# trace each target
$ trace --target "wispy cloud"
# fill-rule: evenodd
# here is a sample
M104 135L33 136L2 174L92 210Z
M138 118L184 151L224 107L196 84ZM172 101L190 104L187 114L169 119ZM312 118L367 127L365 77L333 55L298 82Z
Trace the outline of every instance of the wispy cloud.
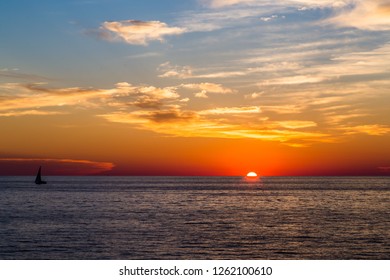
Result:
M205 137L218 137L233 138L246 137L280 142L290 145L306 146L312 142L334 141L341 137L359 134L382 135L390 133L390 127L383 125L365 122L363 117L368 116L370 112L362 112L353 107L342 102L345 95L325 94L321 97L317 94L310 99L311 93L302 92L302 100L295 97L293 92L291 97L295 104L290 104L284 97L285 105L276 95L274 100L264 92L255 96L263 104L255 106L212 107L198 104L198 109L184 109L191 100L183 96L183 92L194 91L193 94L231 94L235 91L220 84L210 83L193 83L161 88L147 85L133 85L126 82L116 83L114 88L104 89L82 88L75 87L65 88L53 88L43 84L20 84L12 83L0 84L5 94L0 101L0 117L11 117L31 115L39 115L43 116L70 112L75 107L87 107L99 109L104 109L107 113L97 114L108 121L132 124L138 128L151 130L159 133L178 136ZM310 120L293 119L292 114L298 116L307 110L320 112L322 116L320 123ZM322 133L323 129L329 132L327 134ZM242 95L242 101L247 100ZM355 98L360 97L354 93ZM290 116L287 120L284 116ZM322 138L325 134L327 139Z
M390 133L390 127L384 125L372 124L370 125L359 125L347 127L341 127L338 129L343 130L344 130L346 135L359 134L365 134L369 135L378 136L384 135Z
M260 107L258 106L251 106L249 107L224 107L211 109L205 110L198 112L199 115L214 115L231 114L235 115L236 114L245 114L260 113L261 111Z
M103 90L88 88L81 88L77 87L67 88L53 88L47 87L43 84L34 83L34 84L7 83L3 84L0 84L0 88L3 92L3 96L0 100L0 113L4 115L17 115L18 111L24 111L19 113L25 115L29 113L34 115L41 114L47 114L48 112L41 113L41 108L49 108L54 107L58 109L64 106L70 106L80 104L84 106L88 105L93 106L94 102L88 102L94 99L105 98L107 93Z
M98 174L104 172L110 171L114 168L114 164L110 162L93 161L89 160L69 159L40 158L39 158L0 158L0 162L1 170L6 170L8 175L16 172L22 173L20 175L35 174L38 165L44 165L46 175L87 175Z
M30 110L13 111L5 112L1 112L1 109L0 111L0 117L7 117L26 116L33 116L31 115L40 116L59 115L64 114L63 112L49 111Z
M254 9L250 7L243 7L241 6L233 9L208 9L199 11L183 13L182 16L177 19L177 25L185 27L187 32L209 32L229 28L249 25L252 26L253 22L260 22L260 16L266 16L273 13L278 10L278 9L271 5L262 5L261 7ZM211 8L215 8L215 6L211 4ZM227 6L226 5L218 7L222 8Z
M151 111L137 111L132 113L133 116L141 120L148 120L157 123L173 123L173 122L177 123L186 122L195 118L196 118L196 114L194 112L188 111L182 111L178 109L172 108L171 109L167 109Z
M256 99L260 97L265 93L263 92L254 92L250 94L246 94L244 97L247 99Z
M11 79L15 79L33 81L46 81L50 80L50 78L38 75L33 74L29 74L25 73L19 71L19 69L14 69L2 68L4 69L0 69L0 77Z
M245 59L242 63L265 65L256 67L262 69L257 72L264 74L257 83L263 91L263 86L315 84L322 83L344 83L346 87L353 86L352 79L365 80L371 82L378 80L385 80L390 71L390 43L385 43L372 49L367 49L356 51L349 51L345 50L339 53L337 50L330 56L328 48L323 51L319 50L313 57L310 57L312 47L318 44L309 44L303 48L298 47L294 48L279 49L278 53L268 55L264 58L253 54L253 59ZM268 73L267 68L274 69ZM262 51L267 53L267 49ZM255 75L252 79L256 79ZM319 49L322 46L318 45Z
M129 104L140 107L157 106L161 100L168 99L176 99L180 97L175 87L170 87L160 88L152 86L135 86L125 82L115 84L114 88L109 89L87 88L74 87L64 88L58 88L50 87L45 84L30 84L10 83L0 84L0 88L4 94L0 100L0 116L42 115L57 114L64 113L65 108L71 108L75 106L94 108L109 106L125 106Z
M163 54L156 52L148 52L144 53L141 53L127 56L127 58L132 59L140 59L156 57L160 56Z
M318 76L300 75L299 76L295 76L279 78L268 80L263 81L260 85L294 85L310 83L317 83L325 81L327 79L324 77Z
M189 84L182 84L181 87L194 90L200 90L194 94L197 97L204 98L208 98L207 93L228 94L235 93L232 89L225 87L224 86L220 84L210 83L193 83Z
M152 112L122 113L119 112L100 116L112 122L126 123L134 125L141 129L146 129L163 134L180 137L201 137L224 138L247 138L260 139L268 141L274 141L297 147L302 147L314 142L330 142L334 141L331 135L313 131L301 131L297 128L310 127L314 126L312 123L296 122L295 125L291 122L288 126L295 128L286 128L289 124L267 122L260 126L259 125L252 127L249 123L240 122L236 123L232 122L227 119L217 119L207 117L220 114L231 114L237 116L237 114L246 115L260 112L258 108L231 108L218 108L213 111L212 110L196 112L181 112L177 111L173 112L157 112L163 114L161 118L155 119L156 115Z
M324 21L326 23L334 24L338 26L351 27L368 30L390 30L390 2L387 0L373 0L369 1L365 0L342 0L338 1L328 0L286 0L276 1L236 0L203 0L202 2L211 8L218 9L234 6L241 7L239 6L262 7L272 6L287 7L294 7L302 11L314 8L332 8L336 15L329 18ZM264 17L260 17L262 21L269 21L275 18L271 16Z
M260 17L260 20L265 22L269 22L278 18L280 16L276 15L272 15L270 16ZM282 16L282 18L285 18L285 16Z
M378 167L378 169L380 172L390 174L390 166L382 166Z
M338 7L346 5L349 1L345 1L339 0L341 1L327 0L281 0L276 2L267 0L260 1L256 0L200 0L202 3L206 4L212 8L218 8L227 7L235 5L261 6L266 5L274 4L275 5L287 6L310 7L328 7L326 6L334 7Z
M390 127L375 121L375 118L367 119L373 114L368 110L362 110L363 101L367 98L366 91L372 96L375 92L370 89L370 84L365 85L356 84L354 88L349 87L347 91L337 85L328 85L325 91L315 80L310 83L276 84L265 86L263 92L256 92L247 97L239 90L217 83L187 83L163 87L157 87L149 85L134 85L123 81L110 88L87 88L73 87L57 88L44 84L32 84L10 83L0 84L3 95L0 100L0 117L11 117L31 115L47 115L72 112L77 107L91 108L90 113L111 122L126 123L136 128L153 131L161 134L182 137L251 138L277 142L296 147L302 147L319 142L334 142L360 134L376 136L390 133ZM230 98L235 101L235 106L221 105L224 103L213 104L201 99L189 99L189 93L199 97L217 95L224 95L225 99ZM360 59L369 54L359 54ZM382 81L384 87L389 86ZM386 52L382 49L378 53Z
M102 39L113 41L122 41L129 44L136 45L147 45L151 41L164 41L164 37L175 35L179 35L184 33L187 31L183 28L179 27L169 27L166 23L158 21L150 21L128 20L118 21L105 22L101 25L99 34Z
M161 74L158 76L161 78L166 78L197 79L204 79L223 78L238 77L248 75L248 74L261 71L261 69L256 69L250 68L231 71L226 70L226 66L222 69L215 69L211 67L210 68L196 69L188 65L186 66L173 65L169 62L162 63L157 69Z
M390 0L373 0L369 1L361 0L354 0L352 5L349 6L341 11L335 16L326 21L326 22L340 26L347 27L352 27L365 30L390 30Z
M316 127L317 125L318 124L312 121L298 121L290 120L288 121L282 121L276 122L277 125L288 129L300 129L305 128Z
M209 0L207 1L203 0L202 2L209 5L209 6L213 8L217 8L229 6L237 4L249 4L255 2L254 0Z
M189 66L184 66L172 65L169 61L160 65L157 69L161 74L158 76L164 78L169 78L173 77L178 78L191 78L192 76L192 68Z
M284 104L286 105L281 104L279 105L265 105L261 106L261 109L265 112L269 112L283 115L284 114L298 114L302 113L305 108L304 108L302 104Z

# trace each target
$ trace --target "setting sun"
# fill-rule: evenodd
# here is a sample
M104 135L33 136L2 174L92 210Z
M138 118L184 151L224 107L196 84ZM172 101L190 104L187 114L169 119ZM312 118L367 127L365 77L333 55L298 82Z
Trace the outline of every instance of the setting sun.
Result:
M255 172L250 172L248 173L247 173L246 177L253 178L254 178L258 176Z

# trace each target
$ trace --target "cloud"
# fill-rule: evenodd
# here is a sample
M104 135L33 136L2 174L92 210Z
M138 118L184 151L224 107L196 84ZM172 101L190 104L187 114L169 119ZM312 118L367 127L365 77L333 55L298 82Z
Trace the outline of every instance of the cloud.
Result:
M336 125L346 123L344 122L349 121L352 119L360 118L369 116L369 114L357 113L351 113L345 112L345 108L343 108L343 113L339 114L334 112L337 110L337 105L336 107L334 106L335 107L328 109L332 111L329 113L325 113L326 118L326 122L330 124ZM320 111L322 109L321 107Z
M236 4L248 4L256 2L253 0L209 0L211 1L207 1L209 6L213 8L218 8L235 5Z
M0 84L0 88L3 92L3 96L0 100L0 114L13 114L17 115L19 110L25 112L19 114L26 114L30 112L31 114L36 115L44 108L56 107L58 109L64 106L71 106L81 104L84 106L91 106L94 104L90 102L95 99L106 98L107 96L104 90L88 88L81 88L77 87L67 88L52 88L48 87L44 84L38 83L31 84L10 83Z
M2 95L0 99L0 117L9 117L36 115L48 115L71 112L76 108L91 107L90 114L100 117L109 122L126 123L135 128L152 131L163 135L179 137L247 138L259 139L267 141L273 141L296 147L308 146L314 143L339 141L357 134L382 135L390 133L390 128L376 123L369 110L361 110L362 103L369 94L375 96L370 84L360 83L347 91L338 84L328 84L326 90L314 81L300 80L277 86L264 87L264 91L251 93L246 98L245 92L239 92L222 84L214 83L188 83L163 87L148 85L136 85L121 81L110 88L51 87L47 84L37 83L32 84L10 83L0 84ZM387 47L382 47L371 53L352 53L335 61L335 63L344 63L371 57L379 61L380 54L387 53ZM188 99L189 93L199 97L214 94L225 95L221 104L198 99ZM313 77L327 76L318 69L313 73ZM381 67L366 64L364 69L380 69ZM389 84L383 82L380 86L388 88ZM299 92L292 85L299 84ZM367 125L367 117L372 121ZM288 77L307 77L302 75ZM241 94L229 95L235 93Z
M226 107L203 110L199 112L199 115L212 115L231 114L245 114L260 113L261 111L260 107L256 106L252 106L248 107Z
M330 143L334 141L329 134L317 132L307 132L290 130L276 129L261 129L257 130L237 130L227 131L225 134L230 136L232 138L249 138L281 142L289 146L300 147L304 147L314 142L319 142ZM295 142L298 141L302 141L307 142L304 144Z
M206 74L207 73L202 74L198 74L195 76L192 77L197 78L203 78L207 79L216 78L225 78L238 77L247 75L250 71L243 69L245 70L235 71L228 71L214 72ZM208 71L210 71L209 69Z
M260 20L264 22L268 22L274 20L278 18L278 15L271 15L273 16L264 17L260 17Z
M228 94L234 93L233 89L227 88L225 87L220 84L210 83L192 83L190 84L182 84L181 87L194 90L199 90L201 91L195 93L195 96L197 97L204 98L208 98L207 93Z
M201 137L224 138L249 138L280 142L287 145L298 147L303 147L309 145L314 142L330 142L335 141L332 135L315 131L308 131L318 125L311 121L273 121L260 117L261 109L256 106L250 106L248 107L223 107L205 110L195 111L183 111L178 108L170 110L139 111L130 113L118 112L108 114L100 115L100 117L112 122L126 123L134 125L140 129L144 129L153 131L157 133L179 137Z
M280 16L274 13L287 13L293 8L302 11L321 8L327 8L332 10L333 12L330 18L317 21L320 22L335 25L339 27L351 27L366 30L380 30L385 31L390 29L390 0L341 0L337 1L331 0L282 0L278 1L264 0L260 1L254 0L198 0L205 5L213 10L216 16L220 11L225 13L225 18L228 17L235 19L236 25L239 18L241 23L243 19L252 17L257 13L261 21L267 22L275 19ZM223 23L222 16L212 18L211 13L203 13L200 18L193 19L189 26L197 26L200 28L214 30L226 27ZM208 16L208 21L204 20Z
M133 125L140 129L144 129L156 132L156 133L180 137L222 137L223 131L230 128L231 125L222 124L212 120L203 119L194 112L181 112L177 111L163 112L150 112L140 111L142 112L125 113L121 112L117 112L109 114L99 115L103 118L111 122L125 123Z
M162 107L163 103L160 99L151 97L149 96L140 96L137 100L133 102L129 102L129 105L131 105L144 109L157 109L161 107Z
M9 174L22 175L35 175L38 166L40 165L44 166L44 175L92 175L112 170L114 164L110 162L104 162L87 160L71 159L36 158L0 158L0 174L4 174L11 175Z
M256 99L260 97L265 93L263 92L253 92L255 93L248 94L244 96L246 100L247 99Z
M167 78L175 77L180 78L188 78L192 77L192 68L189 66L176 66L178 65L173 66L170 62L165 62L158 67L157 70L163 74L158 75L160 76L158 77Z
M305 128L316 127L317 125L318 124L312 121L296 121L292 120L290 121L280 121L275 123L278 125L278 126L290 129L298 129Z
M157 123L186 122L192 119L196 118L196 114L193 112L187 112L185 111L183 112L179 110L175 109L164 109L166 110L150 111L139 111L132 114L138 118L142 119L146 119Z
M287 145L303 147L313 142L330 142L334 141L330 135L324 133L281 128L279 129L263 127L253 128L243 123L234 124L226 120L222 121L208 118L209 112L199 112L199 115L195 112L173 112L169 112L166 116L163 111L161 116L156 120L156 114L142 112L134 114L117 113L102 115L100 116L111 122L127 123L135 125L139 128L153 131L157 133L179 137L200 137L223 138L231 138L235 139L242 138L249 138L280 142ZM302 141L305 143L299 143L296 141ZM244 115L244 112L239 113ZM253 112L249 112L251 115Z
M380 166L382 167L378 167L378 170L383 173L387 173L390 174L390 166Z
M252 68L242 69L235 71L228 71L219 69L207 68L199 69L195 69L190 66L185 66L173 65L172 66L170 62L166 62L162 64L156 69L161 73L158 77L167 78L173 78L171 77L186 79L192 78L195 79L202 79L223 78L238 77L253 73L260 72L262 71L262 69L256 68ZM221 68L226 69L226 65Z
M388 126L381 125L375 124L371 124L373 125L359 125L347 127L341 127L338 129L343 130L344 130L346 135L359 134L365 134L375 136L379 136L384 135L390 133L390 127Z
M151 96L158 99L174 99L180 97L180 96L176 91L176 87L170 87L160 88L152 86L138 86L140 87L136 87L133 93L135 93L143 95Z
M316 42L301 44L294 46L282 46L278 48L272 54L272 50L263 49L264 56L254 50L248 53L248 58L239 60L242 65L249 64L251 65L256 64L260 66L252 68L259 70L262 75L247 76L247 78L252 80L264 91L266 86L284 86L283 90L288 90L286 86L297 85L301 85L307 87L319 87L315 90L325 91L324 84L329 88L337 84L343 84L342 89L338 89L346 92L352 88L359 81L365 81L366 84L376 81L388 82L388 77L390 69L390 45L387 41L380 45L366 46L362 47L357 45L353 42L354 47L340 48L342 44L348 45L352 42L341 40L326 40L323 42Z
M352 27L365 30L390 30L390 0L354 0L353 4L344 9L335 16L329 19L325 22L333 24L344 27Z
M160 88L152 86L135 86L126 82L116 83L114 88L108 89L86 88L75 87L61 88L50 87L45 84L38 83L30 84L10 83L0 84L0 89L3 93L0 103L0 116L46 115L62 114L75 107L101 108L102 107L124 107L131 105L143 108L156 108L163 105L162 100L177 100L180 96L176 91L176 87L170 87Z
M366 51L358 51L340 55L333 58L332 61L335 62L333 65L324 66L322 69L328 73L335 76L348 75L365 75L383 73L387 75L390 70L390 43L388 42L374 49Z
M100 30L100 37L107 40L114 41L122 41L132 45L147 45L151 41L164 41L165 36L179 35L185 33L186 29L178 27L170 27L165 23L158 21L150 21L128 20L118 21L105 22L101 25Z
M127 56L127 58L132 59L140 59L153 57L157 57L162 55L161 53L155 52L148 52L146 53L141 53Z
M326 6L334 7L338 7L346 5L349 1L321 0L280 0L276 2L275 1L261 0L263 1L255 0L200 0L211 8L220 8L227 7L235 5L256 6L264 6L273 4L276 5L295 7L328 7Z
M194 94L196 96L194 97L201 98L208 98L207 93L207 91L205 90L201 90L201 91Z
M284 105L283 104L279 105L265 105L261 106L262 111L266 112L270 112L280 114L298 114L302 113L304 109L302 105L296 104L288 104Z
M30 115L40 116L57 115L64 114L63 112L47 111L30 110L14 111L5 112L1 112L1 108L0 110L0 117L6 117L25 116L32 116Z
M227 28L247 25L251 26L253 22L258 22L259 16L262 15L268 15L276 10L275 8L268 5L263 5L258 9L254 9L251 7L240 7L229 9L208 9L199 11L183 13L181 17L178 20L178 26L184 26L187 32L209 32ZM217 6L212 4L211 6L206 3L206 6L213 8L217 8ZM226 5L222 6L218 5L218 8L226 7Z
M341 0L337 1L331 0L281 0L279 1L265 0L260 1L256 0L198 0L207 7L211 8L213 12L203 12L192 16L188 16L182 20L182 26L186 26L190 31L211 31L224 28L235 25L238 26L256 16L261 21L268 22L282 16L274 13L289 13L293 9L301 11L305 11L313 9L321 9L326 8L332 10L334 15L329 18L317 21L324 23L331 24L343 27L352 27L367 30L390 30L390 23L389 8L390 4L389 0Z
M327 78L325 77L317 76L303 75L299 75L297 76L286 77L267 80L263 81L260 85L295 85L311 83L319 83L327 80Z
M44 81L51 80L48 78L43 76L31 74L22 73L18 70L20 69L12 69L2 68L4 69L0 69L0 77L2 77L12 79L17 79L33 81Z

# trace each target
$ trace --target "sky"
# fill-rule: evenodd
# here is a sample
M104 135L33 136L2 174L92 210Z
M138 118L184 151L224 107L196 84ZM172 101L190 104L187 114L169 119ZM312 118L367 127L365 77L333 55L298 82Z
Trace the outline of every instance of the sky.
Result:
M148 175L241 176L252 170L262 176L390 175L390 0L384 0L187 0L141 0L65 0L53 1L3 0L0 5L0 175L34 175L41 164L45 175Z

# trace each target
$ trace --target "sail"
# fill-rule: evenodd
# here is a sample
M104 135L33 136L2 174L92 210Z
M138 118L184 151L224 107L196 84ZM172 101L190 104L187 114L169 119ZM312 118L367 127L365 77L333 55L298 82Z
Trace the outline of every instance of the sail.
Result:
M35 183L38 184L46 184L46 182L41 179L41 167L40 165L38 172L36 176Z

